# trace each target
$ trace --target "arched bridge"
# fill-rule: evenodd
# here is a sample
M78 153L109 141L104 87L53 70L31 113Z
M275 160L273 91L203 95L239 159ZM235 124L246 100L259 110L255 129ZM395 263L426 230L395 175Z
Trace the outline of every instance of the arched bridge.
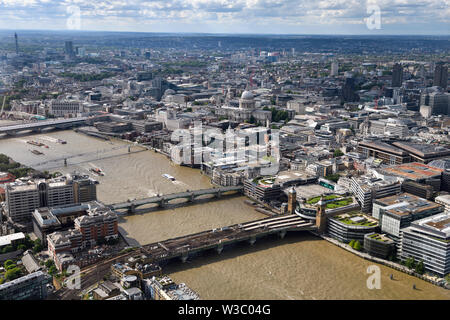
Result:
M205 189L175 193L157 196L114 204L108 206L113 210L122 210L126 209L130 213L134 213L138 207L150 204L156 204L160 207L164 207L171 201L177 199L187 199L186 203L191 203L203 196L208 195L213 195L213 199L219 199L224 193L239 192L239 193L243 191L243 186L231 186L227 187L224 187Z

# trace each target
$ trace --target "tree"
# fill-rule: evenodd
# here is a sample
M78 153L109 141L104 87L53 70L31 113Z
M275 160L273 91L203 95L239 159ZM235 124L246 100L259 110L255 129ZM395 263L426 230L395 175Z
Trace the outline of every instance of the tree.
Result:
M54 266L54 264L53 260L49 259L45 261L45 266L48 268L52 268L50 267Z
M9 259L5 261L4 264L4 268L7 269L9 269L7 268L11 265L14 265L15 263L10 259Z
M21 269L17 267L10 269L6 271L5 276L6 279L10 281L19 278L21 275Z
M27 248L25 244L19 244L17 247L18 250L23 250L24 252Z
M14 250L14 249L12 245L8 245L4 247L2 253L6 253L13 252Z
M415 261L414 258L408 258L407 260L406 258L405 265L406 267L410 269L414 269L415 265Z
M349 244L349 246L353 248L355 243L355 240L351 240Z
M361 251L362 248L360 243L358 239L355 243L353 248L358 251Z
M58 271L56 267L56 265L55 267L54 265L50 267L48 271L49 274L53 276L55 276L56 275Z
M334 152L334 157L339 157L345 154L339 149L336 149Z
M38 253L38 252L42 251L43 247L40 243L38 243L33 246L33 251L34 253Z
M421 260L416 266L415 271L419 274L423 274L425 270L423 261Z

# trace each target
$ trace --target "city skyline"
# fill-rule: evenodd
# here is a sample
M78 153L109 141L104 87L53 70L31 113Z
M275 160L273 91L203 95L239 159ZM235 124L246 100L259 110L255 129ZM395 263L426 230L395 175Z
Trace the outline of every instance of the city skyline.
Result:
M449 8L442 1L368 1L364 2L354 1L307 1L291 0L287 1L257 0L215 1L197 0L181 1L177 0L165 1L105 1L98 3L91 3L86 1L18 0L1 0L2 7L0 11L0 29L33 30L125 31L130 32L171 32L225 34L275 34L372 35L449 35Z

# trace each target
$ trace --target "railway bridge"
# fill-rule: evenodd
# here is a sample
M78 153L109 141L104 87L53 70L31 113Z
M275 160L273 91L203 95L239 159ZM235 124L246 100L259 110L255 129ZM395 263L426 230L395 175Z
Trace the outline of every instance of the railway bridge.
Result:
M294 214L289 215L283 215L271 218L267 218L251 222L215 229L151 244L143 246L142 249L147 258L146 262L151 263L161 263L178 257L182 262L186 262L188 258L200 252L213 249L220 254L226 246L242 242L247 242L252 245L260 238L275 234L283 239L288 231L316 231L317 229L314 223L304 219Z
M287 232L296 231L317 231L315 224L294 214L289 215L282 215L210 230L157 242L140 247L133 251L127 253L111 256L106 260L100 261L81 270L81 288L72 290L67 288L63 288L56 293L57 297L62 300L73 299L79 299L79 295L85 290L92 286L99 281L107 274L111 271L111 266L115 263L119 262L123 263L127 261L131 258L140 259L145 259L144 263L154 263L161 264L171 261L178 261L185 262L189 259L193 259L196 254L209 250L214 250L220 255L226 246L230 246L236 243L248 243L252 246L258 239L272 235L276 235L280 238L284 238Z

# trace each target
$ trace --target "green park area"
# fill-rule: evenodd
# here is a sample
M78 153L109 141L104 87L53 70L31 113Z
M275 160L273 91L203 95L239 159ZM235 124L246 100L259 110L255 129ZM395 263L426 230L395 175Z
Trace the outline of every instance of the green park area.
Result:
M355 222L356 221L350 220L355 217L362 216L358 214L346 214L346 216L344 217L336 218L341 222L349 225L360 226L365 226L369 227L378 225L376 221L372 221L365 219L364 220Z
M330 202L326 203L326 209L331 209L343 207L353 203L353 199L351 197L347 198L340 198L339 196L335 195L329 195L323 197L325 201L329 201L330 201ZM318 203L321 198L320 195L319 197L315 197L310 199L306 201L307 204L312 205ZM332 201L329 200L333 200L336 199L336 201Z
M20 163L12 161L9 157L3 154L0 154L0 172L5 172L9 173L13 175L17 178L20 178L29 175L33 170L34 169L23 167Z

